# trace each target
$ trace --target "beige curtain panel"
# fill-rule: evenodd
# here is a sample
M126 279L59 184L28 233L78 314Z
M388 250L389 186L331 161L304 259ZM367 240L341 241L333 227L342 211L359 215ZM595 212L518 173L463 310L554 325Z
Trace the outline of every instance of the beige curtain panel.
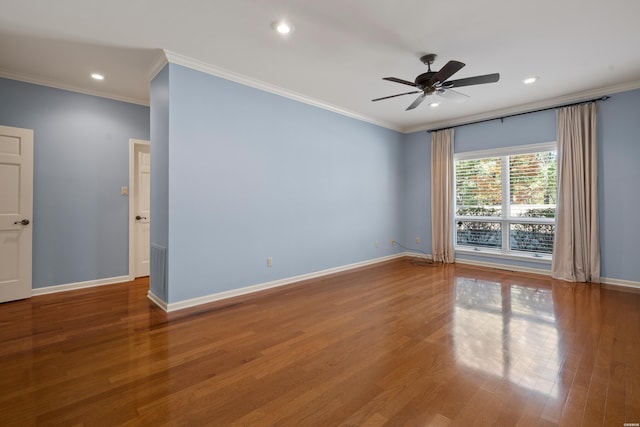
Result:
M446 129L430 133L432 137L431 152L431 207L432 229L432 258L434 262L453 263L455 258L452 233L454 180L453 171L454 166L453 157L453 151L454 129Z
M576 282L589 282L600 283L600 255L597 204L597 147L596 124L596 103L591 103L561 108L558 113L558 194L556 212L556 228L553 252L552 271L553 278Z

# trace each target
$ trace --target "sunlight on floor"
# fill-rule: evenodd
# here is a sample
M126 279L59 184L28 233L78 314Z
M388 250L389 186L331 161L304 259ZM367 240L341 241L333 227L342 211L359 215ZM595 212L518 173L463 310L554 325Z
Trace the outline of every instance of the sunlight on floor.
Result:
M454 338L457 361L471 368L480 370L488 374L501 377L530 390L557 397L558 389L553 387L561 366L558 345L558 334L555 324L552 295L550 289L529 288L521 286L509 286L498 283L468 278L458 278L456 282L456 305L454 311Z

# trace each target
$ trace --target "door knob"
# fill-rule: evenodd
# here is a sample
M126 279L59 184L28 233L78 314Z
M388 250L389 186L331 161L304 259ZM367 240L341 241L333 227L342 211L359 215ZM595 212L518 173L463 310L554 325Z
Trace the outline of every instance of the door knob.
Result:
M20 221L15 221L14 223L15 225L22 224L20 225L25 225L25 226L29 224L31 222L27 219L24 219Z
M147 219L148 218L138 215L134 218L137 220Z

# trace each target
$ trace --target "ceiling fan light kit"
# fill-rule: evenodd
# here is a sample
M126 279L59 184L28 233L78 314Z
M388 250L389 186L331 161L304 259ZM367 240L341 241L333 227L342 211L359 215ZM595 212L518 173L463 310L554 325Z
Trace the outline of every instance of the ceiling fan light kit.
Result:
M273 30L277 32L282 35L287 35L292 34L295 28L292 23L288 22L284 20L280 20L282 21L277 21L273 22L271 26Z
M436 54L426 54L419 59L428 67L428 71L417 76L413 82L394 77L385 77L382 79L414 87L419 90L373 99L372 101L378 101L405 95L414 94L422 92L418 97L406 110L411 110L415 108L423 102L427 95L432 95L438 96L458 102L461 102L467 99L468 95L453 90L453 88L483 84L492 83L499 81L499 73L477 76L454 80L447 80L466 65L462 62L451 60L442 68L438 71L432 71L430 67L435 60L437 56ZM433 102L429 104L433 107L437 106L438 102Z

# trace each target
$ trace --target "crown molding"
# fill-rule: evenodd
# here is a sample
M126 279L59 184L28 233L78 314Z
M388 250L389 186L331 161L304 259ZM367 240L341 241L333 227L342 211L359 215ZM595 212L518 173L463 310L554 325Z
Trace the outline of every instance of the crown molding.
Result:
M406 134L434 129L467 125L479 121L496 120L506 116L531 112L540 109L549 108L582 101L607 95L640 89L640 80L560 96L539 101L462 117L427 123L415 126L404 127L369 117L278 86L274 85L170 51L159 49L156 57L148 69L146 76L149 82L159 73L166 64L171 63L179 65L270 93L330 111L344 116ZM146 106L150 105L149 100L122 96L100 91L91 90L38 76L12 72L7 70L0 69L0 77L74 92L129 103Z
M160 49L154 60L149 68L146 76L148 81L151 82L155 77L163 68L168 62L167 56L165 51Z
M401 128L390 123L377 120L342 108L296 92L274 85L219 67L173 52L165 50L164 53L168 62L228 80L270 93L330 111L345 116L399 132L403 132Z
M540 101L516 106L453 119L429 123L418 126L406 128L401 130L404 133L410 133L450 127L462 126L480 121L499 119L504 116L532 112L539 109L549 108L582 101L607 95L624 92L640 88L640 80L631 82L589 90L547 99Z
M63 90L119 101L134 104L145 106L149 107L149 100L120 96L105 92L88 90L84 88L59 82L41 77L24 74L16 73L0 69L0 77L23 82L33 84L50 87Z

